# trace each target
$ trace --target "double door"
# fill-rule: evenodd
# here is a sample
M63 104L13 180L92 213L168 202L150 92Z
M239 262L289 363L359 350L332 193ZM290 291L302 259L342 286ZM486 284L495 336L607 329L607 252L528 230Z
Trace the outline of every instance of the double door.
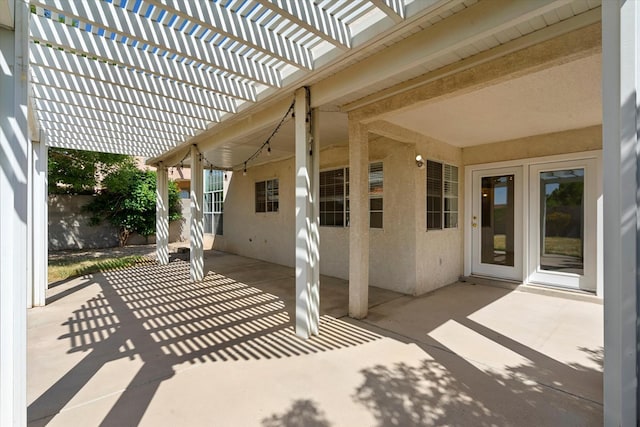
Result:
M471 273L478 275L594 291L596 286L596 205L598 184L596 178L594 158L582 160L542 163L496 168L479 169L472 171L471 248Z

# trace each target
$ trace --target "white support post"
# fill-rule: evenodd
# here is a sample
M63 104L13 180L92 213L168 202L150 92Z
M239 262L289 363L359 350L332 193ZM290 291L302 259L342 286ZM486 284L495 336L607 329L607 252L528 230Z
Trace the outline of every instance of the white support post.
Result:
M296 316L295 327L296 333L299 337L306 338L319 333L319 211L318 203L319 159L317 121L317 112L312 113L310 109L310 93L308 88L304 87L297 90L295 96L295 126L296 206Z
M168 246L169 240L168 200L168 171L161 161L157 169L156 198L156 248L158 263L161 265L167 265L169 262L169 250Z
M609 426L636 426L638 421L638 372L637 368L638 316L638 276L640 263L638 247L640 240L638 164L639 159L638 130L640 126L638 107L640 28L640 4L634 1L608 0L602 3L603 65L603 131L604 213L604 425Z
M32 227L32 280L33 288L30 302L32 307L44 306L46 302L48 256L48 182L47 176L48 156L48 149L46 143L46 136L42 132L38 142L32 142L32 164L31 197L30 202L33 207L31 211Z
M201 281L204 277L203 242L204 231L203 224L203 172L202 159L199 151L196 145L192 145L190 154L191 158L190 216L190 276L193 281Z
M320 152L320 109L314 108L311 113L311 126L312 140L310 144L311 148L312 168L310 172L311 192L310 215L311 250L310 254L311 258L311 332L314 336L319 334L320 312L320 212L319 190Z
M31 281L27 274L27 261L30 257L27 247L29 221L28 214L28 191L29 160L31 148L28 132L28 74L29 6L27 1L15 1L14 16L15 30L0 28L0 116L0 346L0 426L26 425L27 400L26 395L26 320L27 290Z
M366 317L368 309L369 254L369 199L368 176L369 171L368 148L368 132L364 125L350 118L349 125L349 237L349 316L358 319Z

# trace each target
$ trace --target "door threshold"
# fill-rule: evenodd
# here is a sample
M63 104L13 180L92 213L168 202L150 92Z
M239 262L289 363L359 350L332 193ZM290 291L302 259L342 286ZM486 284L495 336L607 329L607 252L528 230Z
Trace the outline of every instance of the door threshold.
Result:
M538 294L562 298L580 301L590 302L602 305L603 299L588 291L543 285L505 279L474 275L469 276L461 276L459 281L473 284L497 287L513 290Z

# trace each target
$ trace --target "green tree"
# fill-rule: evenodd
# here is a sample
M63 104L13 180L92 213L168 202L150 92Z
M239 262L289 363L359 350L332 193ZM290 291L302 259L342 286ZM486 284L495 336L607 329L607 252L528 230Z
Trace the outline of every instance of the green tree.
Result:
M128 155L104 153L57 148L51 147L49 151L48 160L48 189L50 194L93 194L99 185L102 178L118 169L133 166L134 158Z
M92 213L92 222L95 226L105 219L119 229L119 246L124 246L132 233L136 232L143 236L147 237L155 233L156 229L156 172L139 170L134 167L125 167L108 174L102 181L103 188L85 208ZM179 201L179 191L177 185L174 181L169 181L169 220L173 221L181 218L181 211Z

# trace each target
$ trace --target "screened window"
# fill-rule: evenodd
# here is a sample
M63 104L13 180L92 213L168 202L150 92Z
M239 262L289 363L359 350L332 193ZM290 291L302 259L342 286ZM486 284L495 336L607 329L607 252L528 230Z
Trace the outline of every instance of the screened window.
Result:
M272 179L255 183L255 212L278 212L279 208L279 179Z
M204 209L203 213L204 227L204 232L219 235L223 235L223 203L224 199L223 192L224 172L217 170L206 170L204 173Z
M349 168L342 168L333 170L325 171L320 173L320 225L341 227L349 225ZM370 228L383 228L383 166L382 162L369 164L369 192Z
M431 230L447 228L457 228L458 224L458 168L455 166L427 160L426 183L426 211L427 229Z

